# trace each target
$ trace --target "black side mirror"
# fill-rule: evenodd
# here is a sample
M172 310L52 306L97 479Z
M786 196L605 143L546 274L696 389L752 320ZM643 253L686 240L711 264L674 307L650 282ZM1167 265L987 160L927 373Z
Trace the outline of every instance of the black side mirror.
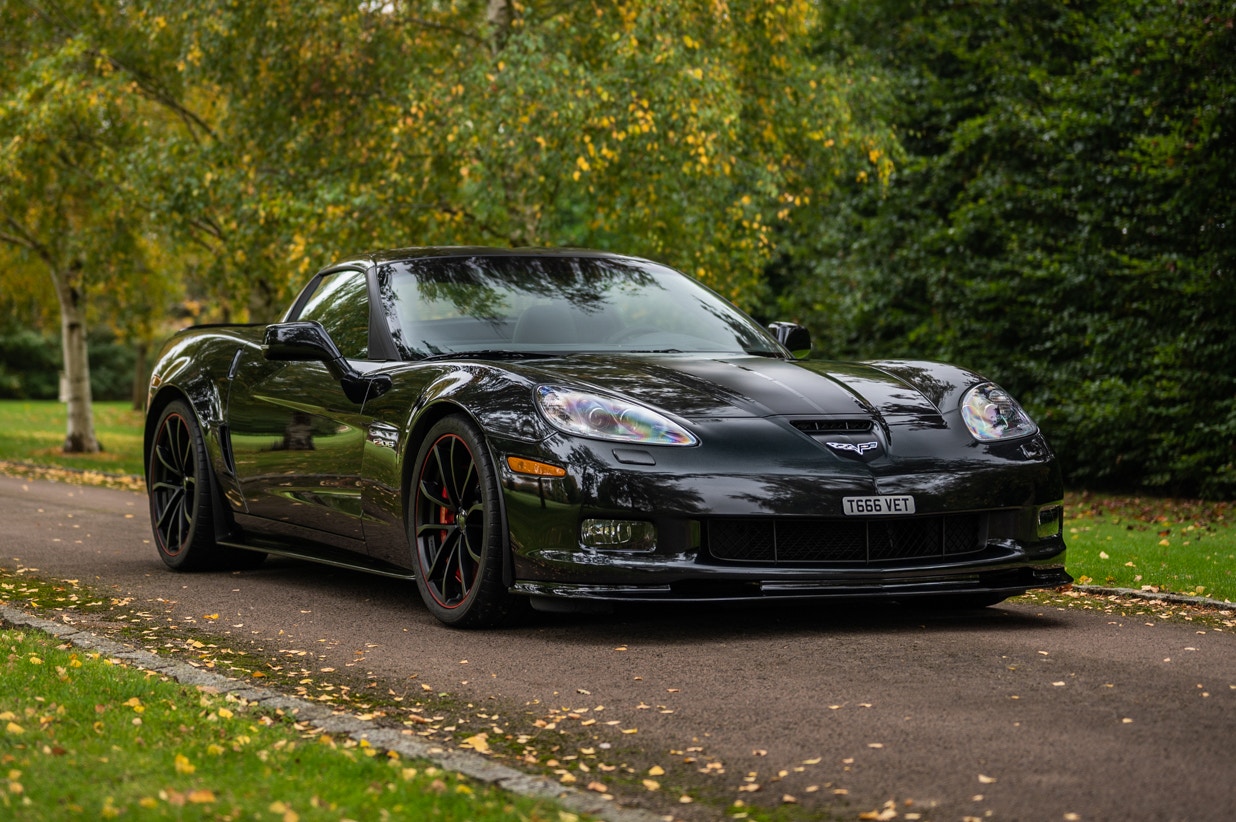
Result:
M389 390L393 383L389 375L384 374L364 375L355 370L346 360L323 327L315 321L294 321L267 326L264 336L264 357L271 361L315 361L324 363L333 376L338 379L345 394L350 401L360 405L371 397L377 397Z
M811 340L809 331L803 326L790 322L772 322L768 327L778 342L788 349L796 359L803 359L810 355L811 348Z
M299 321L276 324L267 326L264 337L264 355L267 360L276 361L317 361L327 363L342 360L342 355L325 330L319 323L312 321Z

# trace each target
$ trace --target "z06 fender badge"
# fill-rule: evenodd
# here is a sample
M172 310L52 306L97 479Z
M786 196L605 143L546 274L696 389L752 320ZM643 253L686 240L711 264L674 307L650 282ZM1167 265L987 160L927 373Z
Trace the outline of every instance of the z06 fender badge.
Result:
M862 456L867 452L878 449L879 445L877 441L871 441L859 443L831 442L827 442L826 445L831 448L838 451L849 452Z

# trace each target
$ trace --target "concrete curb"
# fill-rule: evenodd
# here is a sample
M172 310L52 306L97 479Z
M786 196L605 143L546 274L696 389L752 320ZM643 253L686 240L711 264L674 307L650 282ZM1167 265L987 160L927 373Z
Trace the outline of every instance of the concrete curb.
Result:
M1089 585L1078 585L1074 584L1072 589L1093 595L1107 596L1114 595L1204 607L1210 607L1222 610L1236 611L1236 603L1216 600L1199 596L1192 596L1167 592L1154 592L1135 589L1117 588Z
M427 742L350 714L337 712L323 705L288 696L271 689L253 685L71 627L0 604L0 620L8 624L42 631L83 649L117 659L136 668L161 674L189 686L210 688L254 704L265 710L279 710L326 733L346 736L358 742L363 740L380 751L395 751L401 756L431 761L439 767L529 798L553 800L567 811L592 815L608 822L662 822L667 817L644 810L617 806L613 801L566 786L546 777L528 774L490 760L480 754Z

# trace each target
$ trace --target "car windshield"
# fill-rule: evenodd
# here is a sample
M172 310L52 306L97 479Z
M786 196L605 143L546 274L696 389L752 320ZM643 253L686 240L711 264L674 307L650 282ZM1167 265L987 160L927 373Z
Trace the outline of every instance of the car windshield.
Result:
M503 255L412 259L379 266L379 283L393 334L405 357L420 358L458 354L544 354L602 352L696 352L782 356L784 350L756 323L713 292L670 268L627 258Z

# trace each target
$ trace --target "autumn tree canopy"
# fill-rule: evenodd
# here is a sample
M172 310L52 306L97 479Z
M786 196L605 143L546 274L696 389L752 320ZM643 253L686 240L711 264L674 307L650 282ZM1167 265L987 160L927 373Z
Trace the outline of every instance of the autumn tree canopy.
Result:
M91 298L105 289L142 341L169 307L158 303L187 292L218 318L272 319L311 269L372 247L445 244L586 245L651 255L681 267L739 299L758 290L778 232L827 196L839 179L887 177L892 140L886 129L857 117L850 100L863 86L809 57L815 4L738 0L594 2L436 1L430 2L155 0L4 0L0 108L0 238L21 269L41 267L59 301L72 412L67 446L93 448L84 334Z

